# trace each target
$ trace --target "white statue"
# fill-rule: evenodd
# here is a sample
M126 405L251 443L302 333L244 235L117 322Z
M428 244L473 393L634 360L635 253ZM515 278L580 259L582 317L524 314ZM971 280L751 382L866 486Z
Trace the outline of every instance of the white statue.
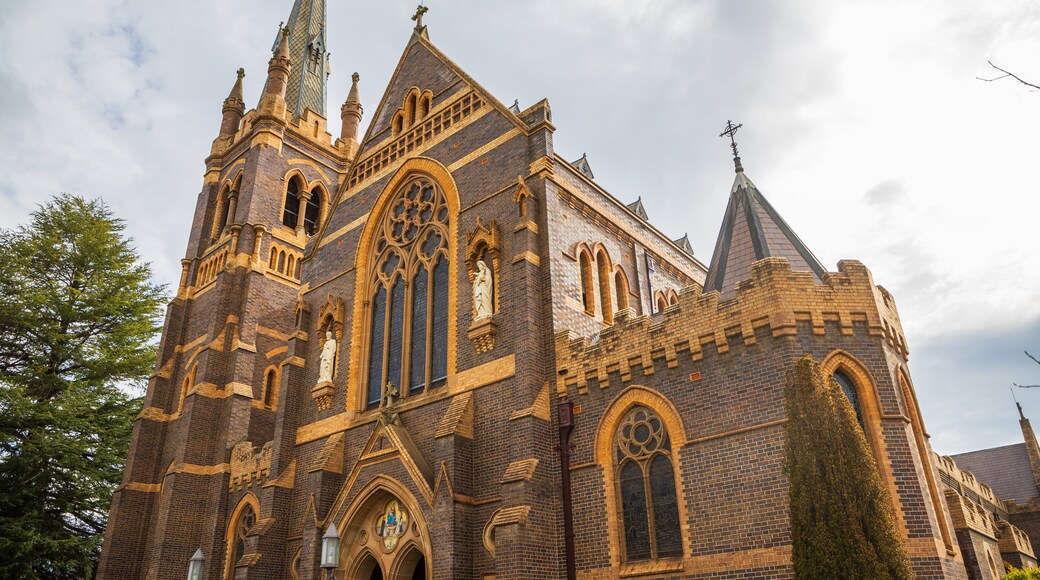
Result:
M327 331L325 335L326 339L320 357L319 374L318 383L332 382L337 346L337 342L331 331Z
M492 316L493 312L493 281L492 272L482 259L477 262L477 272L474 278L473 283L474 322Z

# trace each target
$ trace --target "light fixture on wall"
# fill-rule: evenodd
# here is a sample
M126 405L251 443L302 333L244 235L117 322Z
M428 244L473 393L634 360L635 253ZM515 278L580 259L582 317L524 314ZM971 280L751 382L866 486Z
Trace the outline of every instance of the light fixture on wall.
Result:
M334 572L339 563L340 538L335 523L331 523L328 528L322 539L322 551L320 567L325 571L327 580L334 580Z
M204 564L204 557L200 547L196 551L190 559L189 564L187 578L189 580L202 580Z

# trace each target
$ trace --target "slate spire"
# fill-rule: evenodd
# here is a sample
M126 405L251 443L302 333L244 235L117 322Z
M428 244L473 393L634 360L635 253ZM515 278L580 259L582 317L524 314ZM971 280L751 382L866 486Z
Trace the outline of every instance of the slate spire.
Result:
M294 119L303 115L304 109L309 108L322 116L326 116L327 78L330 71L325 32L326 26L326 0L295 0L288 20L284 25L289 31L287 47L291 65L285 92L286 109L292 113ZM277 51L281 38L275 40L273 51Z
M751 278L751 266L753 262L768 257L782 257L788 259L793 270L811 272L818 283L827 271L746 175L733 141L734 158L736 174L723 221L707 275L704 288L705 293L716 289L725 298L734 297L738 283ZM730 122L722 135L732 137L739 125L735 127Z

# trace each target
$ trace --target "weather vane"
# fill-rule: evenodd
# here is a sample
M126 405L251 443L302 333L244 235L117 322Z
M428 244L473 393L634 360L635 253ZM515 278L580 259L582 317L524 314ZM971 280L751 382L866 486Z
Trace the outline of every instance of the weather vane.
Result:
M734 125L732 121L728 119L726 127L722 133L718 136L723 137L729 136L731 143L731 148L733 152L735 167L735 171L739 173L743 171L738 151L737 144L735 140L735 134L742 126L742 124Z
M417 7L416 12L411 19L416 22L415 31L421 31L424 27L422 21L423 15L428 12L429 8L424 6L420 3Z

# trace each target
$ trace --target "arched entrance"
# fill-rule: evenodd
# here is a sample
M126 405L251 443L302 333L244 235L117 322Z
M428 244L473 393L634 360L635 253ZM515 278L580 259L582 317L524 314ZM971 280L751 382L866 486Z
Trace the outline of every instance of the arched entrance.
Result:
M428 528L415 500L400 484L388 478L382 477L368 485L344 516L340 526L342 541L340 567L335 577L350 580L428 580L433 577L427 564L430 551Z

